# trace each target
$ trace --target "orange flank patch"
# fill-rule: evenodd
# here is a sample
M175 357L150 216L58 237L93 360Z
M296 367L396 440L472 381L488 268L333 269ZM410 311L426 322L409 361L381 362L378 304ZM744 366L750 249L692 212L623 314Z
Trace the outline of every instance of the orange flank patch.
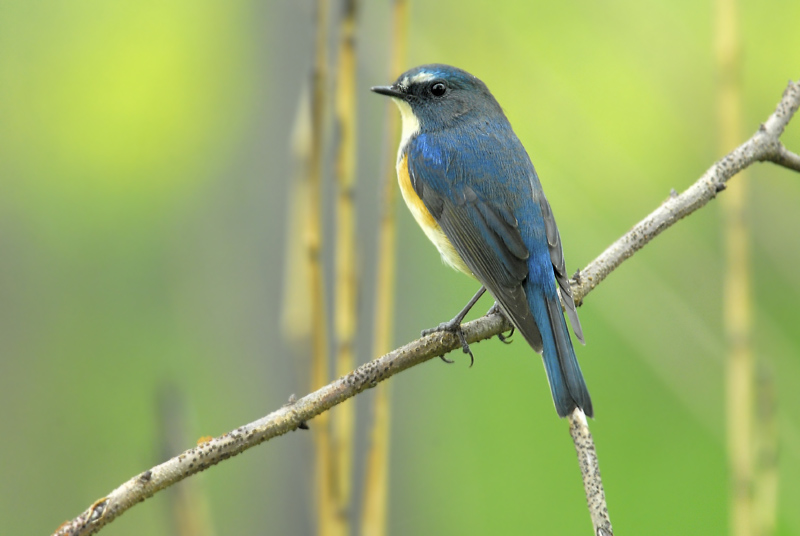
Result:
M403 155L401 160L397 166L398 179L402 195L408 207L418 223L427 233L429 228L433 228L438 232L442 232L437 222L425 206L422 200L417 194L412 185L408 168L406 155Z
M413 216L431 242L436 246L440 253L444 262L453 268L473 277L471 270L467 267L435 219L430 213L412 186L408 169L407 156L403 153L397 164L398 181L403 198Z

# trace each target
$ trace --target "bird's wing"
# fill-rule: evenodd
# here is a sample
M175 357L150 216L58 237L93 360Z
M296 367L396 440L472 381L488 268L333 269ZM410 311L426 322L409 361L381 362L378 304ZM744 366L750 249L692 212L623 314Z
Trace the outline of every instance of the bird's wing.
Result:
M530 254L519 229L517 220L509 207L501 201L491 199L477 184L487 184L479 180L465 181L463 175L465 171L459 163L448 159L448 154L429 150L409 151L408 166L412 186L467 266L496 299L512 322L535 350L541 352L542 342L541 335L532 315L522 283L528 275L528 258ZM470 173L481 173L476 167ZM477 185L472 187L467 182Z
M544 195L539 197L539 201L544 222L550 257L556 279L558 283L563 304L565 308L574 332L576 336L581 343L585 344L581 326L577 313L572 294L569 279L566 273L565 261L559 232L550 206Z

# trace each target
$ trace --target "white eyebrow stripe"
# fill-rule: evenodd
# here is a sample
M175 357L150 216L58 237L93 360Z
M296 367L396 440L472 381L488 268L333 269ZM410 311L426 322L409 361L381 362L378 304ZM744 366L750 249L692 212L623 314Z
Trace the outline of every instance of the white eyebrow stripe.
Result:
M411 83L422 83L430 81L436 77L432 73L423 71L414 75L409 81Z

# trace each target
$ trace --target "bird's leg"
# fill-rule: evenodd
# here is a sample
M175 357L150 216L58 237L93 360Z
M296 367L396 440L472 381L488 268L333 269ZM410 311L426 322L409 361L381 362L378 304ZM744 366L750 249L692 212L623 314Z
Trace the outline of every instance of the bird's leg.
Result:
M500 341L506 344L510 344L512 342L509 337L513 336L515 329L513 325L508 335L504 335L503 333L499 333L497 336ZM499 314L505 317L505 315L500 307L496 301L493 306L487 311L486 315L495 314Z
M486 290L483 285L462 310L450 321L441 323L438 327L424 330L422 332L422 337L436 332L447 331L453 333L458 337L462 347L463 352L469 354L471 359L470 368L474 362L474 357L470 349L462 329L461 324L464 318L475 304L482 296ZM443 356L439 356L442 360L448 363L453 363L453 361L448 359Z

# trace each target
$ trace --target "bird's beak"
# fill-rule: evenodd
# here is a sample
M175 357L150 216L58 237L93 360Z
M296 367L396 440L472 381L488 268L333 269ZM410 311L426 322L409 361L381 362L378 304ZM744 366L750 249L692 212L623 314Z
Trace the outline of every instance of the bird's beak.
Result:
M370 89L376 93L392 97L401 99L405 98L405 94L397 89L393 86L375 86Z

